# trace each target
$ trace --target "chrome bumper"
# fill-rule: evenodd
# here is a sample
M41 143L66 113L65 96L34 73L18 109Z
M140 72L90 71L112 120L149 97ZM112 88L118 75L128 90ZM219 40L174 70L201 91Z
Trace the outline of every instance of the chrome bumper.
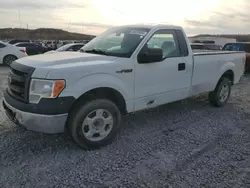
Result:
M30 113L21 111L17 109L16 109L10 105L4 100L3 101L3 106L6 112L7 117L16 124L23 125L26 129L38 132L54 134L55 133L60 133L64 132L64 129L66 122L68 114L50 115L46 115Z

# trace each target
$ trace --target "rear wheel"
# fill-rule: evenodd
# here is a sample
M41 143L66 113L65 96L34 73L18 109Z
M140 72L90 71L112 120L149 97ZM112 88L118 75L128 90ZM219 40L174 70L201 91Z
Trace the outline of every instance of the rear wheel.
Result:
M210 92L209 95L209 99L210 103L214 105L214 106L218 106L218 107L222 106L226 104L230 96L231 90L231 82L228 78L224 77L222 77L218 83L214 91Z
M4 57L3 60L3 64L7 66L10 66L11 63L17 59L17 57L13 55L8 55Z
M75 112L70 115L68 123L68 128L71 135L75 142L81 147L85 149L95 149L107 145L112 142L120 128L121 114L118 108L112 101L105 99L96 99L82 105L80 105L73 110Z

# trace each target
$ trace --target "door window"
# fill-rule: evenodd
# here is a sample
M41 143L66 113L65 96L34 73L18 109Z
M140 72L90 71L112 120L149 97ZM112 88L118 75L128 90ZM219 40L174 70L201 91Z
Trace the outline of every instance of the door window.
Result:
M76 45L73 47L73 51L77 51L80 50L81 47L82 49L83 45Z
M0 43L0 48L3 48L7 46L2 43Z
M75 46L72 46L70 47L65 51L74 51L73 47Z
M160 30L156 32L152 35L152 36L148 41L144 47L144 49L147 48L158 48L162 49L163 53L163 58L173 57L177 57L181 56L178 42L177 37L174 31L168 30Z

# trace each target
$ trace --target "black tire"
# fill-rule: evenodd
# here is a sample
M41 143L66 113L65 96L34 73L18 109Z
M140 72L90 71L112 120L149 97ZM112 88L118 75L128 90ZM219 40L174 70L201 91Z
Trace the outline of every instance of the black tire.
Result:
M67 128L74 141L76 142L79 147L86 149L97 149L103 146L105 146L111 143L117 134L120 129L121 115L120 111L116 105L111 101L106 99L96 99L82 104L78 104L69 116L69 118L67 124ZM103 109L107 111L112 115L113 119L113 125L111 130L107 136L101 140L97 141L92 141L87 138L84 134L83 125L82 125L85 119L89 114L98 109Z
M231 82L228 78L224 77L222 77L219 81L214 91L210 92L209 95L209 100L212 105L219 107L224 106L227 102L230 96L231 92L231 87L232 83ZM221 97L221 92L224 87L228 87L228 90L227 95L226 93L224 97Z
M6 66L10 66L11 63L17 59L18 59L16 56L12 55L6 55L3 59L3 64Z

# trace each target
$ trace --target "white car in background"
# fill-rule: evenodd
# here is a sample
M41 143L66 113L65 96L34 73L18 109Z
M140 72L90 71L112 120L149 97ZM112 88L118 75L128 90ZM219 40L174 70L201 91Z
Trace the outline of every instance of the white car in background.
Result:
M9 65L14 61L17 59L27 56L26 52L26 48L24 47L17 47L10 44L6 43L0 41L0 64Z
M70 43L72 44L67 44L62 46L56 50L49 51L44 54L48 54L57 52L61 52L70 51L75 52L81 49L85 44L81 43Z

